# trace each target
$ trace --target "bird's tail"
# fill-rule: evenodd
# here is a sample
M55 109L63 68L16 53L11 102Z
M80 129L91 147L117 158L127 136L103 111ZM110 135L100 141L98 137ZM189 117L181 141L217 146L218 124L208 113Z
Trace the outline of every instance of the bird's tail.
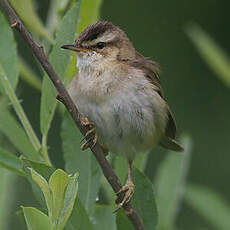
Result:
M161 139L160 144L161 146L167 149L172 150L178 152L183 152L184 150L184 148L178 144L175 140L170 138L170 137L165 136Z

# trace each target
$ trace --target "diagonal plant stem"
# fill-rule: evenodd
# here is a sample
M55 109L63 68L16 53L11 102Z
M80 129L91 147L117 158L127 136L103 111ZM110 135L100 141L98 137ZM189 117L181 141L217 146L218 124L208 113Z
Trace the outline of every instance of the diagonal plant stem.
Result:
M85 135L89 128L82 126L80 119L81 116L72 100L69 95L62 82L61 82L53 68L49 62L44 52L43 47L36 44L33 40L31 36L25 27L9 4L7 0L0 0L0 5L2 9L8 18L11 24L11 26L15 28L20 34L31 49L36 57L43 67L46 72L53 83L58 92L58 98L65 106L68 111L71 115L77 126L82 134ZM96 158L102 170L105 177L110 184L114 191L114 192L118 192L121 188L121 184L118 177L113 170L111 166L105 157L104 153L101 147L98 143L94 146L90 141L90 148L92 152ZM136 230L144 230L143 225L139 217L130 202L124 206L125 213L128 217ZM87 139L91 139L90 135Z
M39 153L41 150L41 145L30 123L19 101L4 71L0 64L0 73L1 81L6 92L12 104L14 109L18 116L28 136L35 150ZM49 165L51 165L47 152L44 154L46 152L42 151L45 162Z

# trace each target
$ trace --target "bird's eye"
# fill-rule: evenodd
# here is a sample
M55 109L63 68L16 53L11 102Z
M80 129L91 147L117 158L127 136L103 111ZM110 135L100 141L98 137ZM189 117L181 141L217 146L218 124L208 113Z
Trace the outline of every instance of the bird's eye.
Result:
M100 43L97 43L96 47L99 49L103 49L105 47L106 43L102 42L98 42Z

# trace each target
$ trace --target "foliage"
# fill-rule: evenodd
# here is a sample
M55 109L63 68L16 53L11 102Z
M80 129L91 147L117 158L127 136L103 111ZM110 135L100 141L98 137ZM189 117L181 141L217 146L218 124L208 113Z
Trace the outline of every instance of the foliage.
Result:
M193 24L189 25L186 31L191 40L194 44L201 56L208 65L213 72L215 72L218 77L229 87L230 87L230 60L228 56L224 50L204 31L197 25L196 24Z
M4 189L0 196L0 210L5 209L4 215L0 216L0 230L9 229L10 224L3 222L10 207L3 202L12 196L13 177L17 178L15 175L25 178L31 185L31 196L34 201L38 201L38 207L21 207L24 221L28 229L37 230L45 229L70 230L87 229L91 230L108 229L114 230L133 229L127 217L122 210L115 214L112 213L115 207L111 190L108 184L104 183L101 170L90 151L83 152L79 149L81 136L69 115L63 112L56 100L56 92L50 80L45 73L41 83L34 69L20 57L18 58L15 41L12 30L0 11L0 26L1 30L0 45L0 136L0 184ZM189 137L183 137L181 141L185 149L185 154L169 152L164 160L160 164L153 182L145 174L145 163L148 159L148 155L141 155L135 160L134 177L135 191L132 202L144 225L146 230L168 230L177 229L176 220L186 190L186 201L214 226L221 230L230 229L228 220L229 208L220 197L206 188L190 185L186 188L186 180L191 154L191 141ZM84 28L98 19L101 0L72 1L68 0L62 1L52 0L46 27L39 17L32 0L23 0L23 5L14 0L10 1L35 38L40 40L45 45L49 59L62 81L67 84L77 71L76 66L76 56L60 49L60 45L71 43ZM229 61L223 51L198 27L188 27L188 34L205 60L228 86L230 79ZM41 93L40 118L40 132L34 128L36 124L31 125L30 118L25 112L20 100L17 85L19 77ZM64 156L61 163L62 169L56 169L55 164L49 157L55 154L49 147L49 136L55 114L61 117L60 137L62 142L60 152ZM120 179L123 183L127 175L127 166L122 156L111 160ZM220 215L215 215L217 211Z
M230 216L230 204L223 199L220 195L210 189L200 185L189 185L186 192L186 197L185 195L186 200L195 210L207 220L217 229L221 230L225 230L230 229L229 214Z
M226 230L230 228L229 219L230 211L230 207L224 199L218 194L210 189L200 185L189 185L186 190L186 196L185 194L186 201L190 205L214 227L215 229ZM206 33L199 25L194 24L190 24L186 29L187 34L196 48L200 55L209 67L220 79L226 86L230 87L230 60L228 56L224 50L215 42L213 38Z

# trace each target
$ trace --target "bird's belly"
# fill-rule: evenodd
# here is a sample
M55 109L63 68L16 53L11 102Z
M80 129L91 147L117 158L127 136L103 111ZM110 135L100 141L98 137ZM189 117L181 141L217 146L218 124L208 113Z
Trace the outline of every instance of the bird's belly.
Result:
M130 158L134 157L136 153L148 150L155 146L158 142L164 130L166 122L161 115L161 109L157 103L157 99L155 105L153 99L151 102L140 100L133 95L128 96L126 95L121 95L117 98L111 98L101 103L89 102L88 99L81 95L76 103L79 110L82 115L88 118L95 126L98 137L99 143L111 152L117 154L124 154Z

